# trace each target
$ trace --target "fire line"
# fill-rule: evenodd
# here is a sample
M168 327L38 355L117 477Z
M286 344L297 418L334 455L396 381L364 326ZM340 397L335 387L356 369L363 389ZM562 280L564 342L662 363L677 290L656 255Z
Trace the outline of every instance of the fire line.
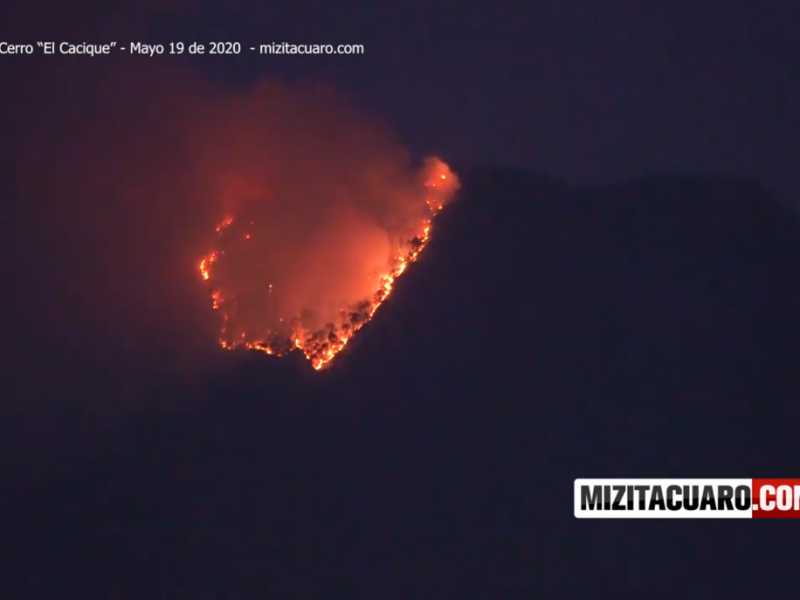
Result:
M408 239L411 249L394 257L387 272L381 276L374 294L341 309L339 322L315 329L306 328L298 317L291 318L288 335L280 335L276 332L269 331L255 339L250 338L247 332L242 332L237 336L228 331L227 324L235 313L236 299L234 295L226 295L215 283L213 276L213 266L220 260L225 251L215 250L203 257L198 266L202 280L209 286L212 308L220 312L222 321L219 342L224 349L245 348L260 351L270 355L281 356L299 349L311 363L314 369L319 370L328 365L364 325L369 322L382 303L389 297L396 281L419 256L430 238L433 219L443 207L445 201L439 193L442 187L451 183L448 178L454 177L443 163L436 163L441 166L432 172L425 186L427 193L426 202L430 215L422 221L416 231L410 232ZM234 222L233 216L227 216L216 228L217 236L223 235ZM269 284L269 294L273 292L273 285ZM243 239L250 240L249 232Z

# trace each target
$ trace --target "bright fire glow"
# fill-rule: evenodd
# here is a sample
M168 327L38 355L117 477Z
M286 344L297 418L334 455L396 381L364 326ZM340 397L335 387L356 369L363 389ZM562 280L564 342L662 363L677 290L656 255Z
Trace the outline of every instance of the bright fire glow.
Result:
M215 285L212 275L212 265L221 260L222 250L213 250L200 261L198 267L201 277L210 287L210 295L213 308L218 310L222 320L219 343L225 349L245 348L261 351L271 355L281 356L295 349L301 350L315 369L320 370L332 360L373 316L379 307L391 293L394 283L419 256L429 240L433 219L458 187L457 178L451 174L447 165L437 159L428 163L429 171L425 179L426 198L429 214L414 231L409 232L407 249L394 257L385 273L380 276L374 294L370 297L362 298L341 309L339 322L315 329L305 327L299 315L288 315L280 320L289 324L288 334L268 331L256 336L246 332L228 331L228 322L236 313L236 298L232 295L227 295ZM234 217L228 215L216 228L217 236L226 235L226 229L234 223ZM246 232L243 239L250 240L251 234ZM270 294L274 291L271 283L267 288Z

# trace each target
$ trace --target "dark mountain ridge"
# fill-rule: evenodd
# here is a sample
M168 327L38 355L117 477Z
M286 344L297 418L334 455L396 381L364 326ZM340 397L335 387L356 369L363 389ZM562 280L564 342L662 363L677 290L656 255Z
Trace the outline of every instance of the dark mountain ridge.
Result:
M110 446L52 482L33 477L6 500L2 529L25 598L51 590L119 597L173 597L224 590L223 596L249 598L272 591L287 597L532 597L535 592L566 597L674 596L689 573L702 573L709 590L786 591L777 573L791 564L791 557L757 555L752 549L788 536L788 529L677 523L581 522L572 517L572 481L577 477L722 477L791 476L800 458L790 427L800 419L796 362L800 354L800 291L795 268L800 262L800 222L755 181L720 178L653 176L625 184L581 189L513 168L463 168L461 196L438 218L429 248L397 285L393 295L328 370L316 374L299 355L280 360L253 354L225 354L226 366L199 391L169 388L159 393L185 396L178 412L144 415ZM730 572L733 556L751 567Z

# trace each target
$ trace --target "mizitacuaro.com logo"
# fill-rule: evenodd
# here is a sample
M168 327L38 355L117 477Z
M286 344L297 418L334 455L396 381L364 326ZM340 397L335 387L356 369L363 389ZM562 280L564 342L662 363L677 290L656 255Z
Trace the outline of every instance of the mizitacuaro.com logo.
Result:
M800 518L800 479L576 479L574 485L574 515L578 518Z

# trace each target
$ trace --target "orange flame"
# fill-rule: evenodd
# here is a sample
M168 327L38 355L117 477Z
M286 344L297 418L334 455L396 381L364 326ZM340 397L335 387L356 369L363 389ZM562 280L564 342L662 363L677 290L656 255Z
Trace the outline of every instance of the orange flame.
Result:
M265 340L248 341L246 332L241 332L240 339L226 339L229 314L224 307L231 298L224 297L220 289L211 288L212 308L221 309L222 319L220 346L227 349L244 348L261 351L271 355L281 356L295 349L301 350L316 370L322 369L342 350L358 331L370 320L381 305L392 292L394 283L419 256L430 238L433 217L443 208L443 201L438 193L439 181L447 180L447 173L440 172L448 167L438 160L428 164L434 168L424 185L428 190L426 201L431 216L421 223L418 230L410 234L411 250L395 257L389 272L380 277L377 288L373 296L341 311L342 320L339 325L315 330L308 329L295 322L289 335L292 344L282 346ZM203 281L211 282L210 267L223 252L213 251L200 261L199 270ZM219 235L235 220L228 215L215 229ZM270 294L273 287L271 283L269 287Z

